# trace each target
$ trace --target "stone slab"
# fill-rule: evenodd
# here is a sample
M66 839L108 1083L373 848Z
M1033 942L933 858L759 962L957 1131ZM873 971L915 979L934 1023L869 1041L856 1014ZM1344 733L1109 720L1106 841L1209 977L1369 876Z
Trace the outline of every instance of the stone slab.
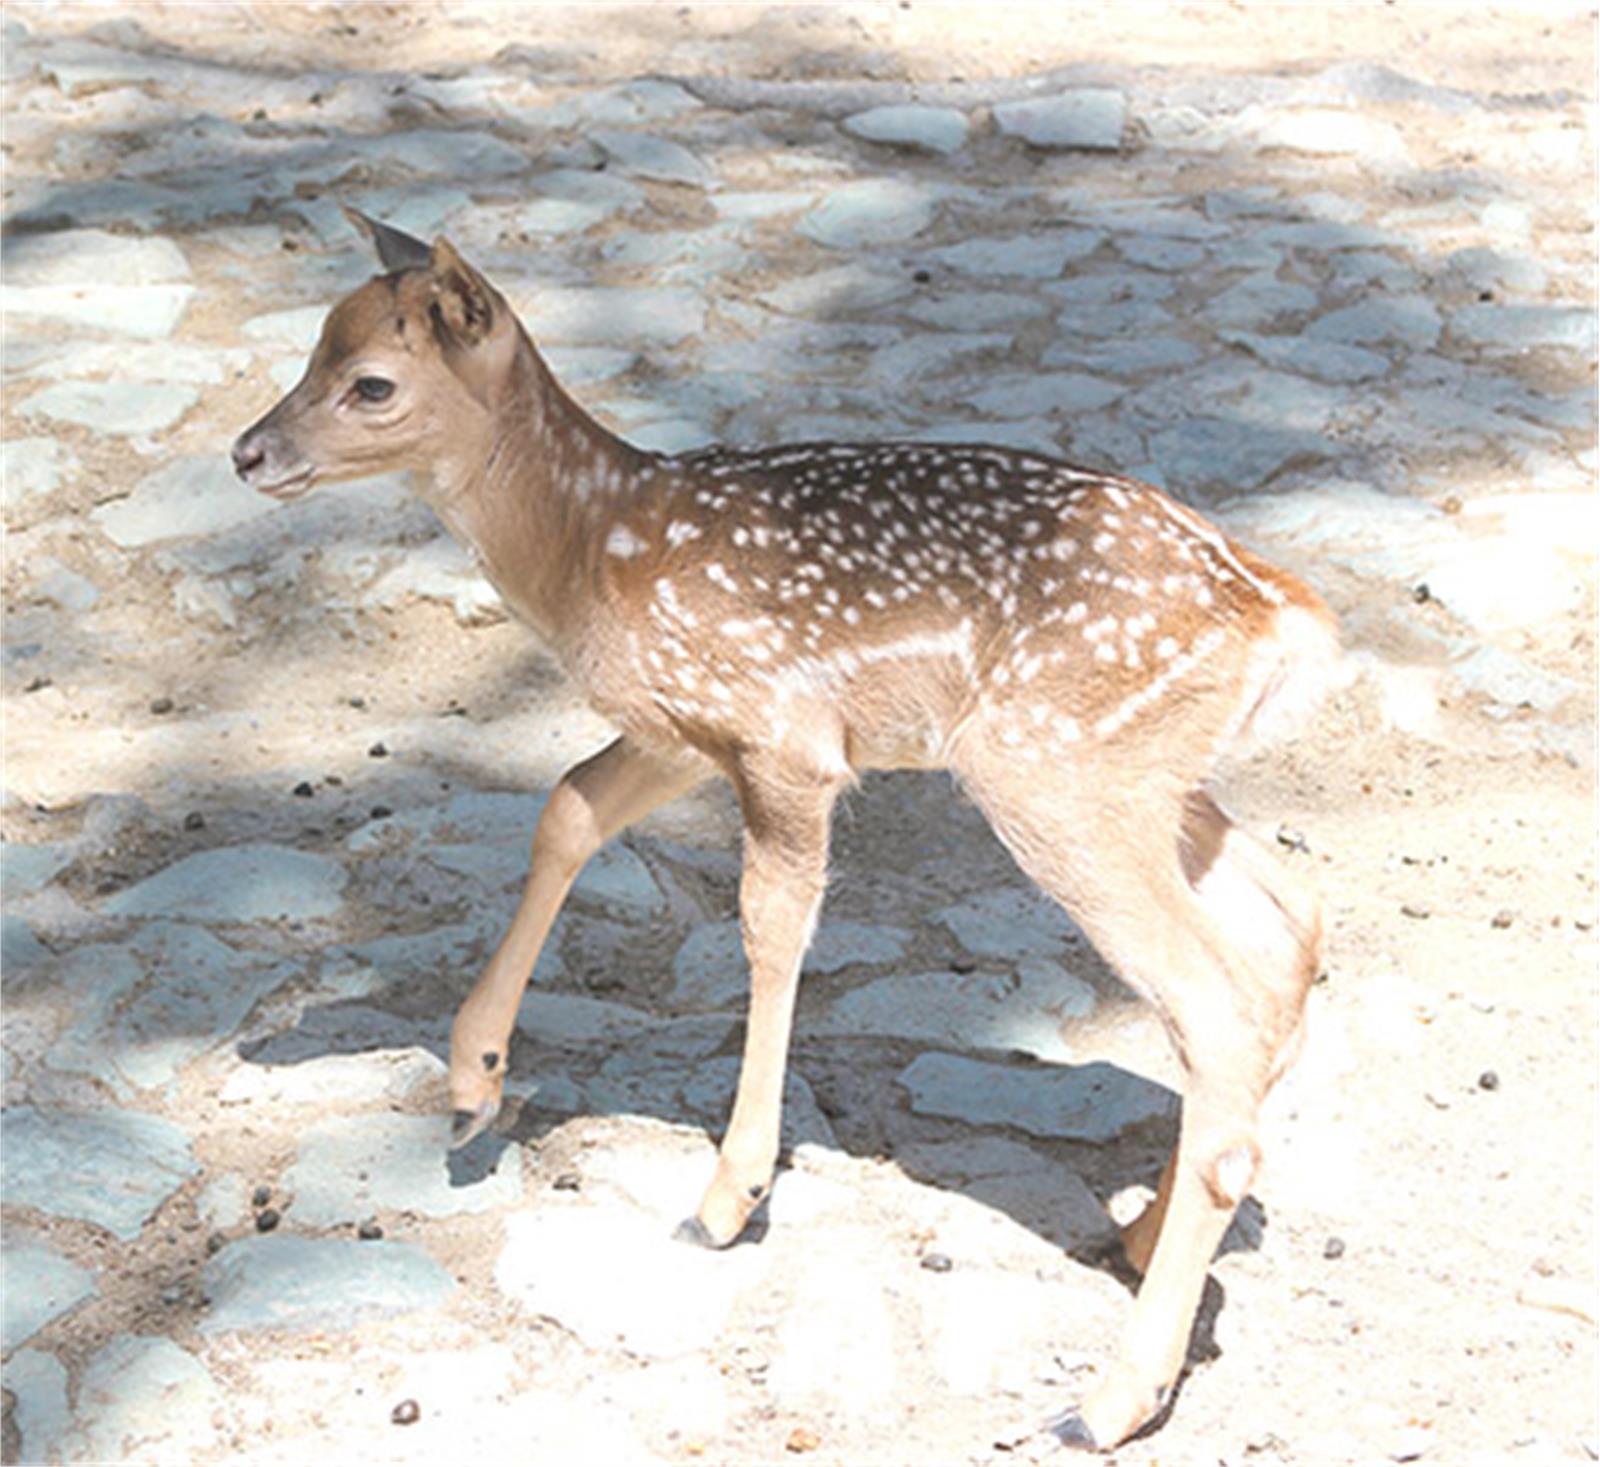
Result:
M341 865L312 853L269 844L246 844L198 853L180 860L107 900L101 909L110 916L179 916L208 921L241 923L278 920L307 920L337 913L348 877Z
M97 1462L172 1462L189 1460L218 1446L225 1429L217 1418L226 1412L224 1392L199 1359L165 1338L129 1334L116 1337L87 1363L78 1384L74 1428L69 1437L67 1460Z
M895 243L912 238L928 226L933 216L934 199L927 189L901 180L883 178L852 181L832 189L824 199L798 222L797 231L827 248L848 249Z
M54 1463L64 1461L64 1444L71 1420L67 1393L68 1379L66 1370L55 1356L37 1350L21 1349L10 1355L4 1366L4 1383L17 1402L12 1415L20 1438L20 1462Z
M13 1232L0 1255L0 1348L9 1353L32 1337L38 1330L97 1291L93 1275L44 1244L26 1241Z
M300 1133L295 1162L284 1175L283 1185L292 1195L291 1213L297 1223L318 1228L357 1222L376 1211L410 1211L434 1218L480 1213L514 1203L522 1194L521 1150L513 1146L503 1151L494 1169L474 1178L453 1165L449 1146L449 1117L443 1114L423 1116L367 1112L322 1122Z
M1126 99L1121 91L1109 88L1081 88L1051 96L997 104L993 110L996 123L1002 134L1019 137L1035 147L1050 149L1113 151L1120 148L1126 119Z
M125 548L136 548L174 539L210 535L235 528L269 514L278 508L276 502L242 484L220 454L179 458L140 480L130 496L98 507L90 515L114 543Z
M954 108L913 104L878 106L846 117L841 124L845 131L859 138L888 145L900 146L947 155L960 149L967 140L969 126L965 114Z
M913 1110L920 1114L941 1116L977 1125L1008 1125L1040 1137L1107 1142L1135 1124L1175 1116L1179 1100L1169 1089L1106 1063L1096 1062L1082 1066L1021 1069L934 1051L914 1060L897 1078L910 1094Z
M149 435L170 428L199 401L198 391L192 386L176 383L63 381L44 388L21 402L19 410L26 416L41 417L82 427L102 435L125 436Z
M706 188L714 182L714 173L699 156L672 140L649 134L597 127L587 135L604 150L608 158L625 174L657 181Z
M421 1249L401 1242L308 1238L279 1234L245 1238L227 1245L204 1266L201 1277L211 1308L198 1327L202 1334L265 1329L320 1332L349 1329L371 1318L439 1308L456 1287L449 1273Z
M7 1203L97 1224L124 1240L134 1239L154 1212L188 1177L199 1171L186 1132L167 1120L133 1111L63 1112L16 1105L0 1114L0 1174Z
M35 500L45 499L59 487L63 479L76 473L79 467L78 458L68 447L52 437L26 437L7 440L0 447L0 503L6 510L27 508Z

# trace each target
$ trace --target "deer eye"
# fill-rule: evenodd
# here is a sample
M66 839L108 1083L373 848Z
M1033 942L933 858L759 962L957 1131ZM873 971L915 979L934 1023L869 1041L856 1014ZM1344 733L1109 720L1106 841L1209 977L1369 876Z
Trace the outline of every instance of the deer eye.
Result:
M387 400L392 396L395 386L393 382L383 378L374 376L362 376L355 381L355 390L360 399L369 403L379 403Z

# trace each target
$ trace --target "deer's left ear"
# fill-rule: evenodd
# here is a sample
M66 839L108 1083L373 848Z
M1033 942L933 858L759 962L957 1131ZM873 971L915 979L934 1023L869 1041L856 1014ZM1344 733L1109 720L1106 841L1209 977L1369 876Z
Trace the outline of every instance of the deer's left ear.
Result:
M478 345L492 330L495 317L494 293L487 283L459 254L446 238L441 236L433 244L428 265L432 276L436 318L458 344L469 347Z
M366 215L344 203L341 207L348 221L372 243L385 270L392 272L426 268L430 261L429 246L402 231Z

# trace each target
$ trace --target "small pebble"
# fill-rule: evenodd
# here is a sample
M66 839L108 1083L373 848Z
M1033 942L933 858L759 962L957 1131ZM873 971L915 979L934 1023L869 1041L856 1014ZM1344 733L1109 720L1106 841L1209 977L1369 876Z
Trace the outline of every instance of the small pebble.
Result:
M1298 853L1309 853L1309 847L1302 832L1282 824L1278 829L1276 836L1278 843L1291 851Z
M1325 1243L1323 1253L1325 1259L1333 1260L1341 1258L1344 1254L1346 1245L1343 1239L1337 1236L1330 1236Z
M1425 905L1418 903L1405 903L1400 909L1402 914L1413 919L1426 919L1430 917L1430 909Z
M374 743L368 750L369 756L375 758L380 758L387 757L389 752L386 746L383 742L379 741Z
M46 689L53 686L53 679L44 675L36 675L27 684L24 689L24 693L32 693Z
M397 1404L391 1412L391 1420L394 1424L404 1426L415 1424L420 1418L420 1407L416 1400L408 1398Z
M183 828L187 831L197 831L205 828L206 824L204 816L199 811L187 813L183 822Z
M388 819L392 816L393 811L390 807L380 804L372 807L369 813L372 820L379 821Z
M359 695L350 696L346 701L349 707L359 710L364 710L367 705L365 699Z
M175 706L173 699L169 697L163 696L152 700L149 706L149 710L152 714L163 715L171 713Z
M1429 587L1426 582L1417 584L1413 589L1412 596L1414 601L1419 604L1425 604L1433 598Z
M271 1201L272 1190L269 1184L260 1184L254 1189L251 1199L251 1205L258 1209L265 1207Z
M1491 918L1491 928L1503 930L1510 927L1514 920L1514 913L1508 909L1501 909Z
M564 1172L556 1177L552 1185L555 1190L566 1191L579 1191L581 1186L581 1177L575 1172Z
M206 1251L208 1255L213 1255L220 1251L227 1241L224 1235L219 1232L213 1232L206 1238Z
M821 1443L821 1436L810 1428L801 1426L793 1429L785 1442L785 1450L794 1453L803 1453L815 1450Z
M949 1256L935 1252L923 1255L920 1261L920 1267L928 1271L939 1273L947 1273L951 1271L953 1266L952 1261Z
M1500 1082L1497 1072L1491 1069L1481 1073L1477 1082L1480 1089L1487 1091L1493 1091L1499 1088Z
M272 1231L279 1225L280 1215L276 1209L269 1207L258 1213L255 1219L255 1226L258 1232L265 1233Z
M303 798L310 798L314 796L315 792L314 786L308 781L302 781L294 787L293 792L295 796Z
M384 1230L375 1220L369 1219L359 1225L357 1232L360 1239L369 1241L381 1239L384 1235Z

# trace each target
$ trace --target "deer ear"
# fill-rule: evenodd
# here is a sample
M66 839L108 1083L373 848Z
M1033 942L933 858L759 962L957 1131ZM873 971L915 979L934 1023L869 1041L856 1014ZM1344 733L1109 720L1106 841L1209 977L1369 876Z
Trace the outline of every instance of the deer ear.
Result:
M393 227L371 218L348 205L340 205L349 222L373 244L385 270L393 272L426 268L430 262L430 251L425 243Z
M428 266L433 278L436 316L461 345L476 346L491 332L495 317L494 293L487 283L460 255L445 237L440 236L433 244Z

